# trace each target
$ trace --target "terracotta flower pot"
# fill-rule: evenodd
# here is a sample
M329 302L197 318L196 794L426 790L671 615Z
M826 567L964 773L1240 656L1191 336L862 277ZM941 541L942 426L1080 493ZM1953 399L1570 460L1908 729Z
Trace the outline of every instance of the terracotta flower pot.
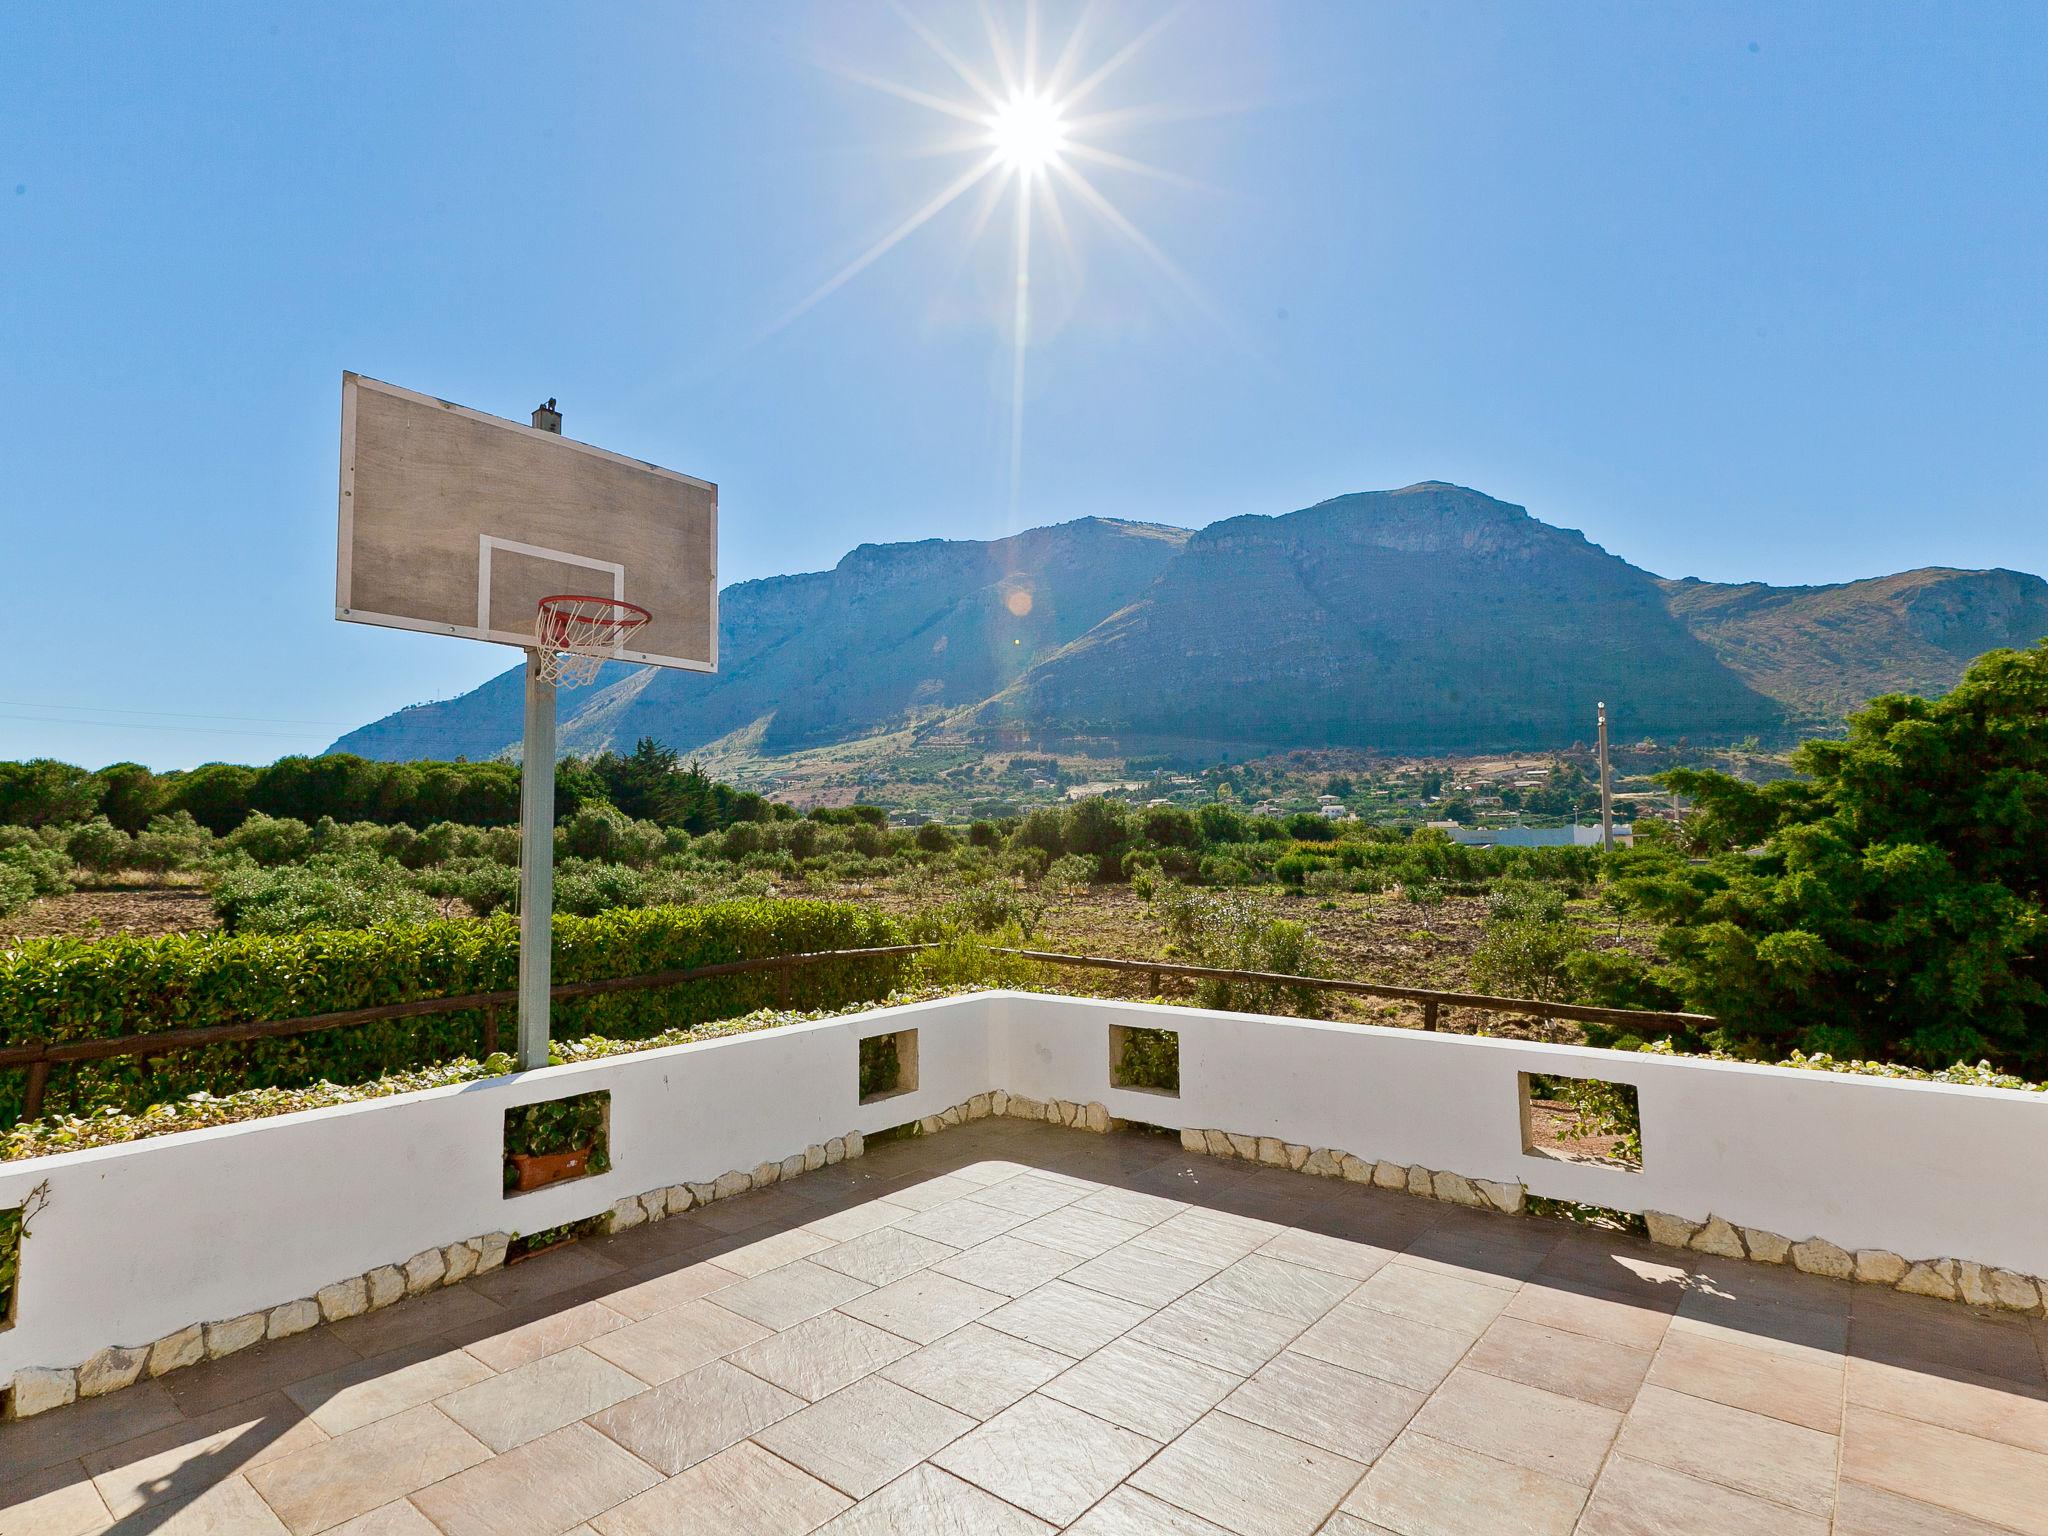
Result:
M543 1154L508 1154L517 1174L515 1190L523 1192L544 1187L555 1182L582 1176L588 1171L588 1161L594 1149L594 1144L566 1151Z

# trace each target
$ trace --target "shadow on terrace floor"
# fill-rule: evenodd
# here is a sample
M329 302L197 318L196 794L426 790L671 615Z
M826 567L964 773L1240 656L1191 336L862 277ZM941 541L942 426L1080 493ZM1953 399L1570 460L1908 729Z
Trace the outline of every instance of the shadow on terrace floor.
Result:
M1354 1184L1184 1153L1176 1138L995 1120L872 1147L867 1156L637 1230L552 1251L482 1278L0 1430L0 1533L73 1536L200 1525L309 1535L364 1514L389 1531L565 1530L587 1520L604 1536L686 1529L777 1499L789 1531L1008 1530L1406 1533L1443 1527L1603 1532L1756 1529L1813 1532L2048 1530L2048 1385L2041 1324L1763 1266L1680 1254L1613 1232L1472 1211Z

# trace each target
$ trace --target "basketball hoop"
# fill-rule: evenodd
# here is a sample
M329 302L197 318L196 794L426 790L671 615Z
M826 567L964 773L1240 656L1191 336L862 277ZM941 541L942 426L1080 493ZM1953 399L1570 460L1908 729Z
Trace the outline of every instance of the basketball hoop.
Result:
M535 633L541 680L565 687L578 687L593 681L604 662L615 659L624 642L652 618L648 610L625 600L590 595L556 594L539 599Z

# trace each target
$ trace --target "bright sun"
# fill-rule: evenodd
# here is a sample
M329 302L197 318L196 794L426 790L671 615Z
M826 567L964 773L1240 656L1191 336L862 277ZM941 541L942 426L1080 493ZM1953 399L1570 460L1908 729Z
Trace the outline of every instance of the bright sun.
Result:
M1060 103L1047 96L1020 92L1011 96L989 119L991 145L1004 163L1016 171L1031 173L1055 163L1065 143L1066 133Z

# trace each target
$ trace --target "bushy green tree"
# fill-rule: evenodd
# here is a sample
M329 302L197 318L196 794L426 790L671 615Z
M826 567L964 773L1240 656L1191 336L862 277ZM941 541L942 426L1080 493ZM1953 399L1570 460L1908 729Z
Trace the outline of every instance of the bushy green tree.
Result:
M1723 1045L1776 1055L1792 1047L1838 1055L1893 1056L1938 1067L1983 1056L2021 1071L2048 1069L2048 640L2025 651L1996 651L1978 659L1953 691L1939 700L1887 695L1851 717L1846 739L1807 742L1793 760L1808 781L1796 791L1755 790L1723 776L1684 772L1684 787L1737 845L1765 831L1757 856L1730 855L1641 893L1642 906L1673 921L1662 940L1673 983L1691 1006L1719 1017Z
M93 775L81 768L51 759L35 759L26 761L0 763L0 824L34 827L62 825L87 820L97 811L101 789Z

